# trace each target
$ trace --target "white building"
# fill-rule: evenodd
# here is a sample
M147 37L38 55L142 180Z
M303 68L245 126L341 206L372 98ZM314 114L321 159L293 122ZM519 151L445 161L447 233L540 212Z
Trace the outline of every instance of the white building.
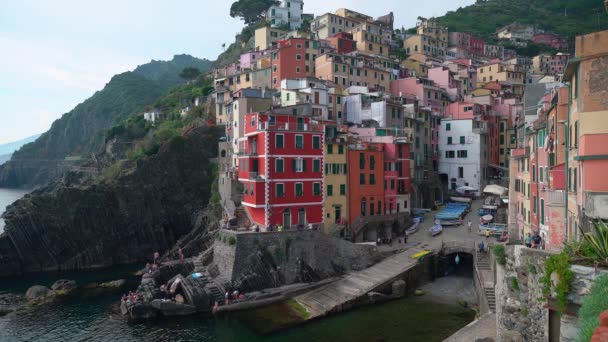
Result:
M478 190L477 195L480 195L487 184L488 166L488 136L487 123L471 119L464 120L442 120L439 129L439 173L444 185L447 179L447 186L451 191L463 186L468 186Z
M270 20L272 27L277 27L288 23L291 30L295 30L299 29L302 24L302 20L304 3L303 0L281 0L280 5L270 7L267 14L267 19Z
M152 123L156 123L158 121L162 119L162 115L161 115L160 111L156 110L150 110L152 111L145 112L143 113L144 119L144 120Z
M312 116L316 118L328 119L329 91L324 81L315 78L307 77L309 78L293 79L285 79L281 81L281 106L284 107L307 103L312 105Z

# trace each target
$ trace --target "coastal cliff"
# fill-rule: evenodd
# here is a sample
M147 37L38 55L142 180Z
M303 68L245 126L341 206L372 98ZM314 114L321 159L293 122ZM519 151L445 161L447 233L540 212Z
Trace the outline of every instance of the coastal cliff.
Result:
M5 233L0 236L0 277L46 270L69 270L101 267L150 259L153 252L169 250L183 236L194 230L199 232L206 230L217 221L206 208L210 197L213 178L213 165L211 161L217 154L216 142L222 131L218 128L199 127L188 130L184 135L175 137L161 146L157 153L140 159L125 162L111 177L99 177L95 179L73 180L68 177L36 191L11 205L3 216L6 222Z

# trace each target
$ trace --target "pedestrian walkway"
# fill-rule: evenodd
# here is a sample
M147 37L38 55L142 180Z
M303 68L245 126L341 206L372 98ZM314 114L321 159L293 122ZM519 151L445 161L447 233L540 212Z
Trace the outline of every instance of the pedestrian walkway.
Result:
M364 270L348 274L340 280L294 298L310 313L308 320L314 319L342 309L368 293L381 286L392 281L402 274L418 264L418 259L412 258L412 255L426 250L430 250L428 245L418 245L406 251L390 257Z

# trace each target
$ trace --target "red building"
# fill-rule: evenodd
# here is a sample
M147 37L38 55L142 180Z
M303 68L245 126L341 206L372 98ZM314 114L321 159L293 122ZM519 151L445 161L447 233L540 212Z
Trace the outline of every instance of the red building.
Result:
M383 215L385 194L384 191L384 144L380 143L369 143L359 142L353 144L349 147L347 163L348 163L348 179L349 222L356 222L367 216Z
M317 58L318 42L303 38L291 38L286 40L282 40L278 42L277 50L272 53L272 65L271 72L272 88L280 89L282 79L300 79L306 77L315 77L314 66L314 60Z
M246 115L246 123L245 136L242 140L244 155L239 156L239 181L244 185L243 201L242 201L254 223L264 228L270 225L282 225L286 228L310 224L321 224L323 220L323 139L324 125L313 123L309 117L269 113L252 113Z
M485 51L485 42L483 39L477 38L471 35L470 37L469 44L469 52L475 55L481 56L484 55Z
M535 43L544 44L552 47L559 50L568 50L569 46L567 39L561 37L553 33L549 32L545 32L541 33L534 34L533 40Z
M411 186L410 169L410 145L403 143L384 143L384 180L385 202L383 210L385 214L395 214L410 211L410 199L409 195Z
M357 42L353 38L353 34L345 32L341 32L331 37L327 38L327 40L332 48L335 49L338 54L347 54L353 51L357 51Z

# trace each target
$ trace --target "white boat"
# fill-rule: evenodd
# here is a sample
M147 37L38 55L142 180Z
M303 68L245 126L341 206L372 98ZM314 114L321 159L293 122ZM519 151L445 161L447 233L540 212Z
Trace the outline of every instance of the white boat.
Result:
M441 234L443 229L441 225L438 224L430 228L429 231L433 237L437 236L437 235Z
M421 221L419 217L415 218L414 219L414 223L410 228L406 230L406 235L408 236L413 234L417 232L420 222Z
M472 199L471 198L463 197L450 197L450 200L454 202L463 203L471 203L472 201Z

